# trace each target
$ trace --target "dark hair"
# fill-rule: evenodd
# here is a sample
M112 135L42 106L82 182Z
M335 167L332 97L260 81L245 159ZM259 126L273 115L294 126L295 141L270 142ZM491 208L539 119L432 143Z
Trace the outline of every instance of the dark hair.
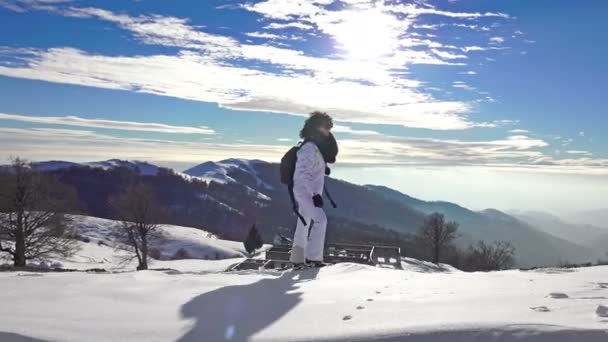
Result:
M318 127L326 125L329 129L333 127L333 119L327 113L318 111L313 111L305 122L304 126L300 132L300 137L304 139L305 138L309 138L317 134Z

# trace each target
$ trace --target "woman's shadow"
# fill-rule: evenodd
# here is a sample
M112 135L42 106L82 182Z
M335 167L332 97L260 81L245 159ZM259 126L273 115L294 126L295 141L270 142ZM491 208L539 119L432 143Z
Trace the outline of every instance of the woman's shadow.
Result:
M212 342L219 341L245 341L254 334L278 320L296 306L301 300L301 292L297 291L296 284L315 279L320 269L310 269L299 272L285 272L279 277L260 280L250 284L225 287L199 295L182 306L181 313L184 318L196 319L194 327L179 340L179 342L206 341Z

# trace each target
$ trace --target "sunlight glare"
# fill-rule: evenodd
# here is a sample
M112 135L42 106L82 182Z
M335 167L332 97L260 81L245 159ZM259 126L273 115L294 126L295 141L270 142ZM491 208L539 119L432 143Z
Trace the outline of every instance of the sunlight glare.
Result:
M391 15L378 10L367 10L365 11L352 11L343 21L336 25L334 37L338 45L338 48L345 51L348 58L358 60L373 60L391 54L394 50L398 42L398 29L393 25L395 18Z

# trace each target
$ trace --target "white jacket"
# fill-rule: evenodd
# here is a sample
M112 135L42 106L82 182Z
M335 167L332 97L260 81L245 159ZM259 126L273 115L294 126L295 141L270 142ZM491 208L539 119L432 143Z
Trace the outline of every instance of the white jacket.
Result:
M306 197L310 198L317 194L322 195L324 187L324 183L326 163L322 155L317 146L314 142L307 142L297 151L297 157L296 166L294 174L294 194L297 197Z

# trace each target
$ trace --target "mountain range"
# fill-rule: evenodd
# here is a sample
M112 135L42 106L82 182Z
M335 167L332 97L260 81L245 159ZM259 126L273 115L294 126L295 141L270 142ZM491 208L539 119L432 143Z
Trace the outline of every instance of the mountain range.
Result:
M76 188L82 205L81 211L88 215L112 219L113 215L107 204L109 197L119 193L135 181L142 180L154 187L162 204L170 208L171 216L168 223L203 228L225 239L241 240L253 223L257 224L264 240L270 242L276 234L291 236L296 221L286 189L280 182L278 165L258 160L230 159L217 162L206 162L181 172L140 161L125 161L116 159L101 162L79 163L59 161L35 162L33 168L56 175L59 180ZM383 186L373 185L359 185L329 177L325 183L338 203L338 209L326 209L329 219L328 240L333 242L398 244L405 255L420 256L421 248L412 238L428 214L435 212L443 213L447 219L459 222L459 237L456 241L462 248L479 240L492 241L511 241L516 248L516 266L524 267L554 265L566 262L596 261L608 249L596 244L596 238L604 238L602 229L576 225L566 226L547 220L532 219L529 215L511 215L495 209L473 211L453 203L438 201L424 201Z

